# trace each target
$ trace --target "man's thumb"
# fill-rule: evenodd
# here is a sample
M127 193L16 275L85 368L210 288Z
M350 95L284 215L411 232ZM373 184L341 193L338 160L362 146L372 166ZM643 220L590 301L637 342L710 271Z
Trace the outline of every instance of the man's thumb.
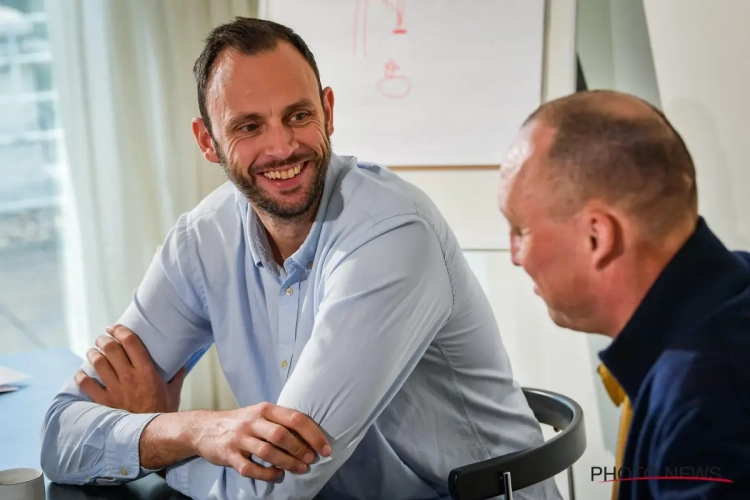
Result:
M180 389L186 377L187 373L187 370L183 365L176 373L169 383L170 386L176 387Z

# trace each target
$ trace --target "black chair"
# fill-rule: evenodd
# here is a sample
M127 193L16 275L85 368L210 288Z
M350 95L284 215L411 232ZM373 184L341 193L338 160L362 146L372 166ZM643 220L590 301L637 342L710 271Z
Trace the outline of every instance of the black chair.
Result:
M553 477L567 469L570 500L575 500L574 484L572 466L582 455L587 445L582 407L573 400L560 394L538 389L524 388L523 391L539 423L552 426L559 433L539 446L457 468L451 471L449 477L449 490L452 498L456 500L481 500L505 494L505 500L512 500L513 489L519 490Z

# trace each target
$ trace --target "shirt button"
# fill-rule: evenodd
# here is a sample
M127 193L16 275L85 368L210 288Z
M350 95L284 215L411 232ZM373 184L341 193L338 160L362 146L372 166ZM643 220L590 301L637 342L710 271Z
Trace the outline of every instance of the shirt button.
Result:
M127 469L125 469L124 467L120 469L120 471L121 475L126 476L127 476Z
M284 360L283 362L282 360L281 367L282 369L286 369L288 366L288 364L286 360Z
M293 290L292 287L288 287L286 290L286 294L288 295L292 295L293 294Z
M307 269L312 269L313 265L313 262L308 262L307 265Z

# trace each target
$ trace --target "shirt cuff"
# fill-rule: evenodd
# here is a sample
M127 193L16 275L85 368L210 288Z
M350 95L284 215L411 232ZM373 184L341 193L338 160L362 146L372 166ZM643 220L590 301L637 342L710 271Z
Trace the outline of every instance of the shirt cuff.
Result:
M116 479L135 479L142 476L144 472L154 472L147 469L142 469L140 465L139 445L142 433L147 424L156 417L159 413L149 414L127 414L118 420L107 435L105 447L107 451L107 458L106 463L108 467L107 476Z

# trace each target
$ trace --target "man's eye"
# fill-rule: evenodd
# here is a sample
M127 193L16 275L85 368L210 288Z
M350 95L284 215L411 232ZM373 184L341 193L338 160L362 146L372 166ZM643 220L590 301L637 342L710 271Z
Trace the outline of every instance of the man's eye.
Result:
M251 133L257 131L260 127L256 124L248 124L241 127L242 131Z
M301 121L305 119L309 116L309 112L301 112L294 114L292 117L292 121Z

